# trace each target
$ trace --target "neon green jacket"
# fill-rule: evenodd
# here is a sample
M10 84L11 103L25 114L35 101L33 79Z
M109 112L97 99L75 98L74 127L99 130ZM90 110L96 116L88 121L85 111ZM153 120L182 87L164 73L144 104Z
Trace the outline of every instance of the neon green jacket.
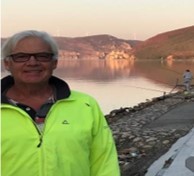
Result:
M47 115L43 132L41 134L38 130L31 117L26 112L15 106L4 103L1 104L1 120L2 134L1 138L2 146L1 152L2 176L21 176L25 175L30 176L120 176L116 150L110 129L96 101L91 97L85 94L73 91L72 90L69 97L65 99L59 100L52 106Z

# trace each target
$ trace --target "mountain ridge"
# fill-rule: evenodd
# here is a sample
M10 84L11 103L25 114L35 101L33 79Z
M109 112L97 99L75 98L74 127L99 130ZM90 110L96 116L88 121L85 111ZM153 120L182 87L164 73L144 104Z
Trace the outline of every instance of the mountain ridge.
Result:
M134 55L139 59L160 59L162 58L167 59L171 58L172 59L194 59L194 48L193 50L194 42L194 26L191 26L162 33L161 33L144 41L138 45L134 47Z
M53 36L55 39L59 47L59 57L62 59L80 59L84 58L89 59L156 59L154 60L161 59L194 59L194 48L193 50L194 42L194 26L191 26L183 28L177 29L158 34L144 41L138 40L127 40L118 38L111 35L105 34L96 35L80 37L61 37ZM1 38L1 43L5 42L5 38Z

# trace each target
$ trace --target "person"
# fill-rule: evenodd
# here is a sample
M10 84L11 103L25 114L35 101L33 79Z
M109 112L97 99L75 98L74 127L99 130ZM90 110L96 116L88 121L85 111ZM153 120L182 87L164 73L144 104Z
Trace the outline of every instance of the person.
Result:
M49 34L45 32L33 30L27 30L15 34L6 40L2 47L2 57L5 68L9 71L10 75L6 76L1 79L1 96L2 140L1 156L2 162L2 176L21 176L25 175L32 176L119 176L120 174L116 148L112 133L102 112L96 100L89 95L77 91L71 90L65 81L53 75L53 70L57 68L58 49L53 37Z
M185 72L183 74L183 83L185 87L185 90L188 92L190 92L191 83L192 79L192 74L188 68L186 71L185 69Z

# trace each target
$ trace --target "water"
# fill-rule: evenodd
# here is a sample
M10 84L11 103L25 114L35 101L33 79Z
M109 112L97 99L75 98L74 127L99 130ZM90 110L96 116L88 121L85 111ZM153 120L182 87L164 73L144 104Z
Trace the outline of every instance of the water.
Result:
M89 94L95 98L98 102L104 114L108 114L112 110L121 108L122 107L131 107L136 105L141 102L145 102L147 99L151 99L154 97L162 96L165 92L169 93L174 87L177 82L182 84L182 75L185 69L190 69L194 74L194 62L192 61L163 62L155 61L129 61L120 59L122 60L114 60L110 61L100 60L59 60L58 67L54 72L54 75L58 76L65 80L69 84L72 89L84 92ZM2 76L7 74L2 67Z

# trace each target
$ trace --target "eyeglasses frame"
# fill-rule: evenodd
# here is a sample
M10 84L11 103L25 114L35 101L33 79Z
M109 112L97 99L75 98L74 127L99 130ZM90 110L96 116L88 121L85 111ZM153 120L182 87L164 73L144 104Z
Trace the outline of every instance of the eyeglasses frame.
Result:
M21 63L29 61L32 56L35 57L33 58L37 60L35 61L44 62L48 62L52 60L53 60L53 58L54 54L52 53L46 52L32 53L24 53L20 52L22 53L15 53L7 56L7 58L11 58L14 62ZM25 55L29 57L25 60L23 61L18 61L14 59L14 55L15 56L19 54L27 54ZM40 60L36 57L39 57L37 55L39 54L48 54L50 58L47 60Z

